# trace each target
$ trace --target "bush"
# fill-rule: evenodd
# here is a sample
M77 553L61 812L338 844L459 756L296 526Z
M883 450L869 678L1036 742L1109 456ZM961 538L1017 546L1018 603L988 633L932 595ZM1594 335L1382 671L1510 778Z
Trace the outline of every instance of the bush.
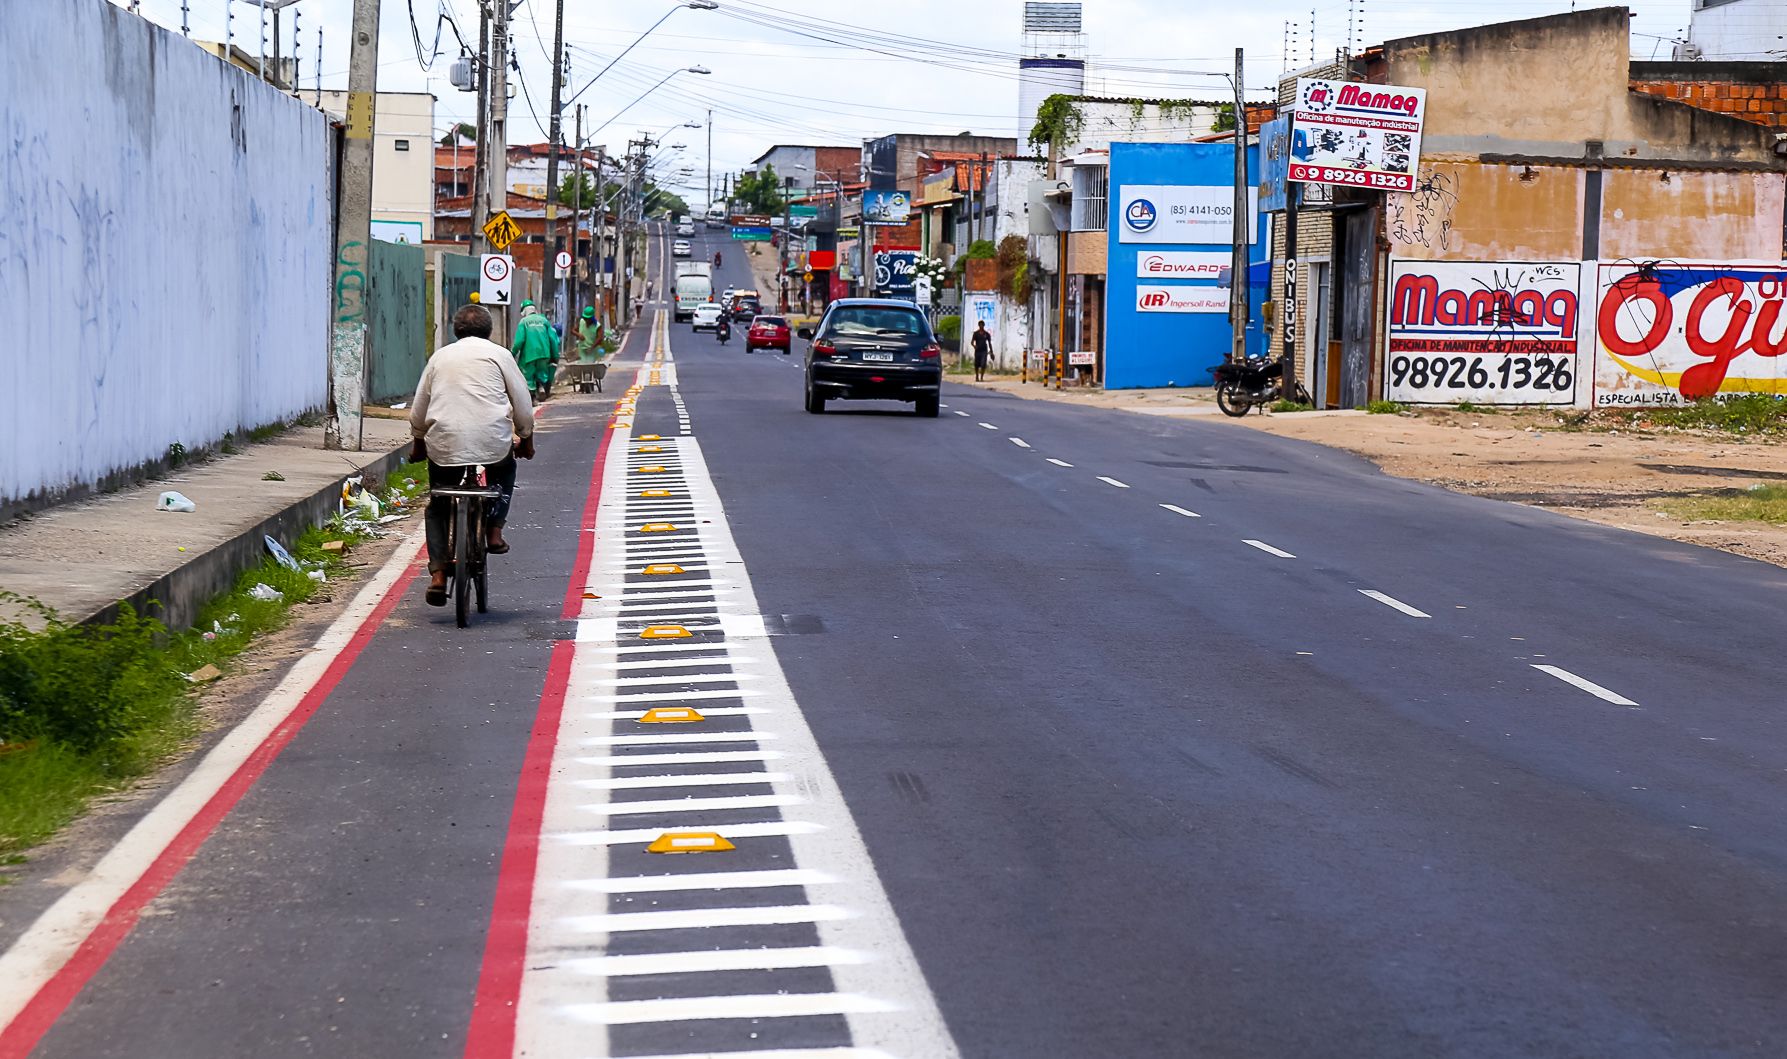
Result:
M1277 401L1271 406L1270 410L1275 413L1300 412L1313 410L1313 405L1282 399Z
M945 315L938 319L934 330L938 338L953 342L959 341L961 333L961 317L957 315Z
M1394 401L1382 400L1371 400L1366 407L1366 411L1370 414L1395 414L1404 410L1402 405Z

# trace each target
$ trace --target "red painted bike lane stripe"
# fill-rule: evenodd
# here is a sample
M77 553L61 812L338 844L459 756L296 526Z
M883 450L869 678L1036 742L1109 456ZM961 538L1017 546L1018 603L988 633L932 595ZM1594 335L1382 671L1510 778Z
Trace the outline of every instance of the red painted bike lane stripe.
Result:
M25 1059L133 928L142 911L198 852L203 843L320 707L403 596L423 564L413 561L293 710L232 774L112 907L63 966L0 1033L0 1059Z

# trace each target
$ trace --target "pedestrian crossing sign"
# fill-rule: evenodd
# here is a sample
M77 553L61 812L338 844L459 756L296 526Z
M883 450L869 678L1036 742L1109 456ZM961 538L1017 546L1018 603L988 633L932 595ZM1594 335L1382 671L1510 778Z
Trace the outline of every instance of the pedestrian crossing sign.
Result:
M506 250L508 246L521 237L522 232L507 210L499 212L488 220L482 229L492 247L498 252Z

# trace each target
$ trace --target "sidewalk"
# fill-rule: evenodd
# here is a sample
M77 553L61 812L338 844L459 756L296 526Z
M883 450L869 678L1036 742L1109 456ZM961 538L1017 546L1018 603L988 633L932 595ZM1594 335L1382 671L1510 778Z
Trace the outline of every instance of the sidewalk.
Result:
M0 527L0 588L39 599L71 622L109 617L119 601L128 601L141 613L152 600L161 604L150 612L174 630L188 626L206 600L231 587L239 572L258 564L266 554L263 535L285 543L334 512L342 480L364 472L380 477L401 464L410 437L406 419L366 418L363 452L324 451L321 427L294 427L264 443L247 445L239 455L220 456L118 492L22 516ZM192 514L156 511L160 492L179 491L197 505ZM282 475L284 480L264 480L269 471Z

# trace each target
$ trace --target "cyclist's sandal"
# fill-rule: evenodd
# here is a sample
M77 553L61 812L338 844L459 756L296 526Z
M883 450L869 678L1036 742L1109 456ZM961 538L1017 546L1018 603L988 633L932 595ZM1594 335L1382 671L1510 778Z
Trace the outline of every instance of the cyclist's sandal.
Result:
M507 554L510 550L510 545L506 542L499 545L486 545L486 553L492 555L498 555Z
M429 606L444 607L447 601L447 586L436 586L430 585L425 591L425 601Z

